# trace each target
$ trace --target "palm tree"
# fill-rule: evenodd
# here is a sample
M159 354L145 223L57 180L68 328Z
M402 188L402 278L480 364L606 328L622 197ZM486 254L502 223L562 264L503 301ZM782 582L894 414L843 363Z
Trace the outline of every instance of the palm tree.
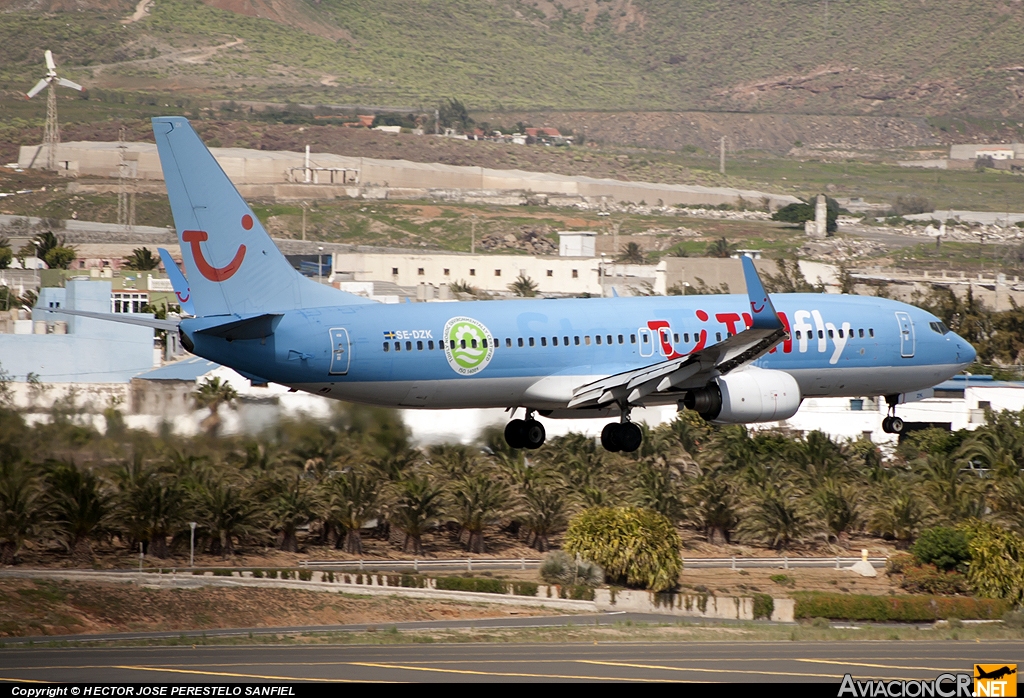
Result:
M140 271L150 271L158 268L161 262L160 257L154 257L151 251L145 247L133 249L132 254L123 259L125 269Z
M211 552L219 553L222 560L234 554L235 549L234 540L250 535L262 527L262 517L263 505L255 498L255 493L221 476L215 479L208 480L197 487L193 495L197 521L211 541Z
M328 492L328 520L338 529L346 532L342 547L345 552L352 554L362 554L363 548L360 530L365 523L379 514L381 507L381 497L379 481L364 473L354 469L337 474L327 482Z
M52 517L50 504L40 484L24 465L8 461L0 461L0 565L10 565L14 563L26 540L44 537L50 533Z
M308 523L313 518L318 507L318 503L311 487L297 474L292 483L278 482L278 492L268 503L274 528L282 533L281 550L287 552L298 552L297 531L300 526Z
M53 467L48 474L47 479L54 501L54 507L59 528L66 546L73 557L84 560L92 560L91 540L109 531L111 498L104 490L99 479L93 472L80 469L70 462L62 462Z
M909 488L902 479L892 478L877 489L871 504L871 511L868 522L871 529L886 538L894 540L902 546L908 545L926 525L931 517L927 500Z
M681 476L678 470L667 464L644 460L639 464L634 487L634 500L636 505L659 512L673 521L677 521L683 513L683 498L680 486Z
M646 261L646 256L642 247L637 242L629 242L621 248L616 261L621 263L643 265Z
M963 472L965 463L945 454L927 454L920 462L920 476L924 479L923 488L940 518L947 523L954 524L973 518L978 519L987 518L985 483L972 472Z
M473 473L478 469L480 457L479 450L463 444L445 444L432 445L428 450L427 457L432 471L436 473L441 480L457 480ZM509 449L503 438L499 434L500 443L504 449Z
M436 525L444 512L443 503L443 489L424 477L415 476L399 483L397 498L392 508L391 519L394 524L404 535L402 550L406 551L412 542L413 554L423 554L422 537L425 532Z
M862 508L860 504L860 493L855 486L830 477L812 492L811 498L819 517L826 526L829 536L844 545L850 533L862 523Z
M1004 478L995 484L994 491L995 506L1000 519L1018 533L1024 533L1024 475L1019 474L1014 478Z
M182 480L160 472L154 467L145 463L140 454L136 454L132 460L121 465L115 472L116 489L113 517L121 536L133 549L137 543L143 543L148 553L160 558L168 558L167 536L173 535L182 523L185 498Z
M487 526L495 522L507 512L511 498L508 488L502 481L485 473L479 473L462 479L453 485L450 511L460 526L460 538L462 530L470 535L466 546L470 552L481 553L485 550L484 532Z
M550 547L549 537L564 529L567 524L567 500L563 489L553 485L530 488L523 496L523 525L533 538L528 544L540 552L547 552Z
M737 509L737 498L734 494L726 475L715 471L705 473L691 483L687 489L685 499L686 505L685 516L694 526L703 531L707 542L714 545L729 544L732 532L738 524Z
M777 550L784 549L805 539L810 532L812 525L811 518L805 509L802 494L796 487L788 483L770 483L748 493L749 503L744 507L737 531L744 539L763 544Z
M237 392L229 383L221 382L220 377L208 377L193 394L194 403L199 409L206 408L210 409L210 415L203 420L202 424L212 436L216 435L222 420L219 415L219 409L222 404L232 406L238 396Z
M714 258L730 258L735 249L735 245L730 244L724 236L723 236L708 245L706 249L706 256Z
M520 274L514 282L508 285L509 290L513 292L516 296L525 297L532 297L536 296L538 285L530 277Z

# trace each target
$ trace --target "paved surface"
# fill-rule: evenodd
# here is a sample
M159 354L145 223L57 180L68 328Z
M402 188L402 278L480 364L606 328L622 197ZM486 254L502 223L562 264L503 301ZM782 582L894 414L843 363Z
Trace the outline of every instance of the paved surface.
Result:
M962 643L958 642L710 643L559 644L486 644L371 646L184 647L55 649L11 649L0 651L0 680L49 681L89 683L134 682L173 682L422 681L574 681L822 682L838 684L847 672L860 679L933 679L942 672L971 672L973 663L1017 663L1024 655L1024 642Z

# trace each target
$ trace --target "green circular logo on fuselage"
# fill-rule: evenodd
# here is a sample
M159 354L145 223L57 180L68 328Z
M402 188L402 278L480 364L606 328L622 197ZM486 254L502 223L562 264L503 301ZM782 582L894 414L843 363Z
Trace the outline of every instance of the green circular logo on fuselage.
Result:
M467 317L457 317L449 320L444 327L445 352L448 363L456 373L466 376L473 375L483 370L493 357L494 341L490 332L481 322Z

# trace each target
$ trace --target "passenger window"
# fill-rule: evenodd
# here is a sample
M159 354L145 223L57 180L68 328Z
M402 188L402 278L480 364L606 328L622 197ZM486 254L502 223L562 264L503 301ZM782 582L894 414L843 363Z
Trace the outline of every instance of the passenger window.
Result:
M477 344L478 344L476 339L472 339L471 342L471 348L477 348Z
M844 331L843 329L839 329L838 332L839 338L843 338L844 336Z
M688 333L684 333L683 338L684 336L684 343L688 343L690 342L690 338Z
M818 330L818 337L819 339L823 339L824 338L824 334L822 330Z
M553 336L552 339L552 346L558 346L558 338L557 336Z
M529 342L529 346L531 347L535 346L535 339L532 337L530 337L528 341Z
M570 343L568 335L563 337L563 342L565 346L569 346Z
M600 345L602 342L602 338L600 335L596 335L595 338L596 344Z
M574 336L574 344L578 346L579 344L580 346L580 337L578 336Z
M613 343L613 339L612 335L607 335L606 340L609 345Z
M518 338L518 345L519 347L523 347L524 346L524 342L523 338Z
M421 341L417 341L417 350L422 351L423 349L423 342Z
M461 348L465 349L467 345L466 340L460 340L460 344Z
M618 342L620 345L624 343L624 338L622 334L618 335Z
M412 349L412 343L411 341L407 341L406 344L406 349L407 351L411 351Z
M630 336L630 340L631 344L636 344L636 336L635 334L631 334Z
M389 352L390 348L390 346L388 342L384 342L383 345L383 351L385 352Z
M590 336L584 336L584 341L585 345L589 346L591 344L591 340Z
M858 334L859 338L863 338L864 336L864 332L863 328L862 328L858 330Z
M673 334L674 341L675 343L679 343L680 339L678 332Z
M796 331L795 334L795 338L799 340L800 338L801 340L801 331Z
M874 332L873 328L869 328L869 336L872 338L874 338Z
M723 339L722 338L721 332L717 332L716 335L716 341L720 341L719 342Z
M399 342L395 342L394 347L396 352L399 351L401 351L401 343Z
M546 337L542 337L540 338L541 344L541 346L547 346L547 341Z
M834 334L833 330L829 329L828 332L829 339L830 338L834 338Z
M506 346L507 348L511 348L512 346L512 342L511 338L506 338Z

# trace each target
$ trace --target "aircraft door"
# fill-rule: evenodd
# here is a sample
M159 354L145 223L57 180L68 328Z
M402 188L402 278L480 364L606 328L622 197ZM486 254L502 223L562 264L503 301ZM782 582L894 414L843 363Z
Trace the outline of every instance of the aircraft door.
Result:
M655 349L654 342L655 338L653 334L653 331L646 327L638 328L639 340L639 353L641 357L648 357L653 356Z
M901 356L904 358L910 358L914 356L915 350L915 336L913 323L909 314L901 311L895 313L900 329L900 342Z
M330 363L329 374L334 375L347 375L350 365L351 349L351 345L347 329L343 328L333 328L329 330L331 345L331 359Z

